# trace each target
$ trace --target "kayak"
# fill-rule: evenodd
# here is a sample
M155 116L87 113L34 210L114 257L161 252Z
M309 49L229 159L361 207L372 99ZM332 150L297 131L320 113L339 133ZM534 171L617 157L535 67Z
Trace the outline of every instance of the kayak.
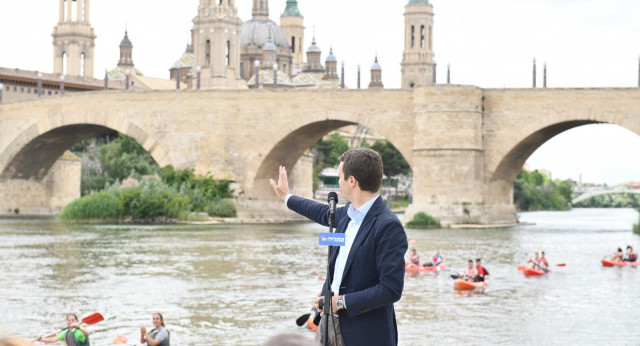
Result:
M488 286L488 284L486 281L480 282L471 282L459 279L454 281L454 289L461 290L472 290L476 288L479 288Z
M604 259L601 260L603 266L605 267L622 266L639 266L640 264L640 262L636 261L637 262L617 262Z
M307 328L313 331L313 332L317 332L318 326L313 323L313 322L315 315L314 313L311 313L306 323Z
M437 266L405 266L405 271L408 272L413 272L432 271L438 271L450 268L445 264L441 264Z
M541 276L551 272L550 268L548 271L548 272L541 270L529 268L524 268L523 271L524 275L527 276Z

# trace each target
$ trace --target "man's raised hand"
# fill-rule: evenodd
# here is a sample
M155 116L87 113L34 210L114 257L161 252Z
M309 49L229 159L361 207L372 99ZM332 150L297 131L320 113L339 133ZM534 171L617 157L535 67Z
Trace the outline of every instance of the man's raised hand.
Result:
M289 193L288 179L286 170L284 166L279 166L279 176L277 184L273 179L268 180L273 188L275 193L280 199L284 200Z

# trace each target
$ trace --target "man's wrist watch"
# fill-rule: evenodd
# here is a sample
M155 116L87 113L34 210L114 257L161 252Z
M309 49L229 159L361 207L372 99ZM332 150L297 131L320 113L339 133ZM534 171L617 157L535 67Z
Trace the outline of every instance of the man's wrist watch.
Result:
M336 306L338 310L340 310L345 309L344 298L344 296L340 296L336 301Z

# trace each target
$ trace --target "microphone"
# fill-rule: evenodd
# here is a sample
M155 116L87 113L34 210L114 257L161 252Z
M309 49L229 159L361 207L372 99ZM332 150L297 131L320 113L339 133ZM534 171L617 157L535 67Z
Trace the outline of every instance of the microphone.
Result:
M328 201L330 213L330 219L329 223L332 227L333 226L335 218L336 206L338 201L338 197L336 192L329 192L328 197Z

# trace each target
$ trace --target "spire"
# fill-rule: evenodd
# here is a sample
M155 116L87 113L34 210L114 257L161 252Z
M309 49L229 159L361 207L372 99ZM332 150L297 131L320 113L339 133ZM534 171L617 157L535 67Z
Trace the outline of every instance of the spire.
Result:
M253 0L253 4L252 13L253 18L268 18L269 14L269 4L268 0Z
M129 40L128 35L128 31L126 28L125 33L125 35L123 39L120 44L120 47L131 47L133 46L131 41Z
M303 17L298 8L297 0L287 0L286 3L286 7L281 17Z

